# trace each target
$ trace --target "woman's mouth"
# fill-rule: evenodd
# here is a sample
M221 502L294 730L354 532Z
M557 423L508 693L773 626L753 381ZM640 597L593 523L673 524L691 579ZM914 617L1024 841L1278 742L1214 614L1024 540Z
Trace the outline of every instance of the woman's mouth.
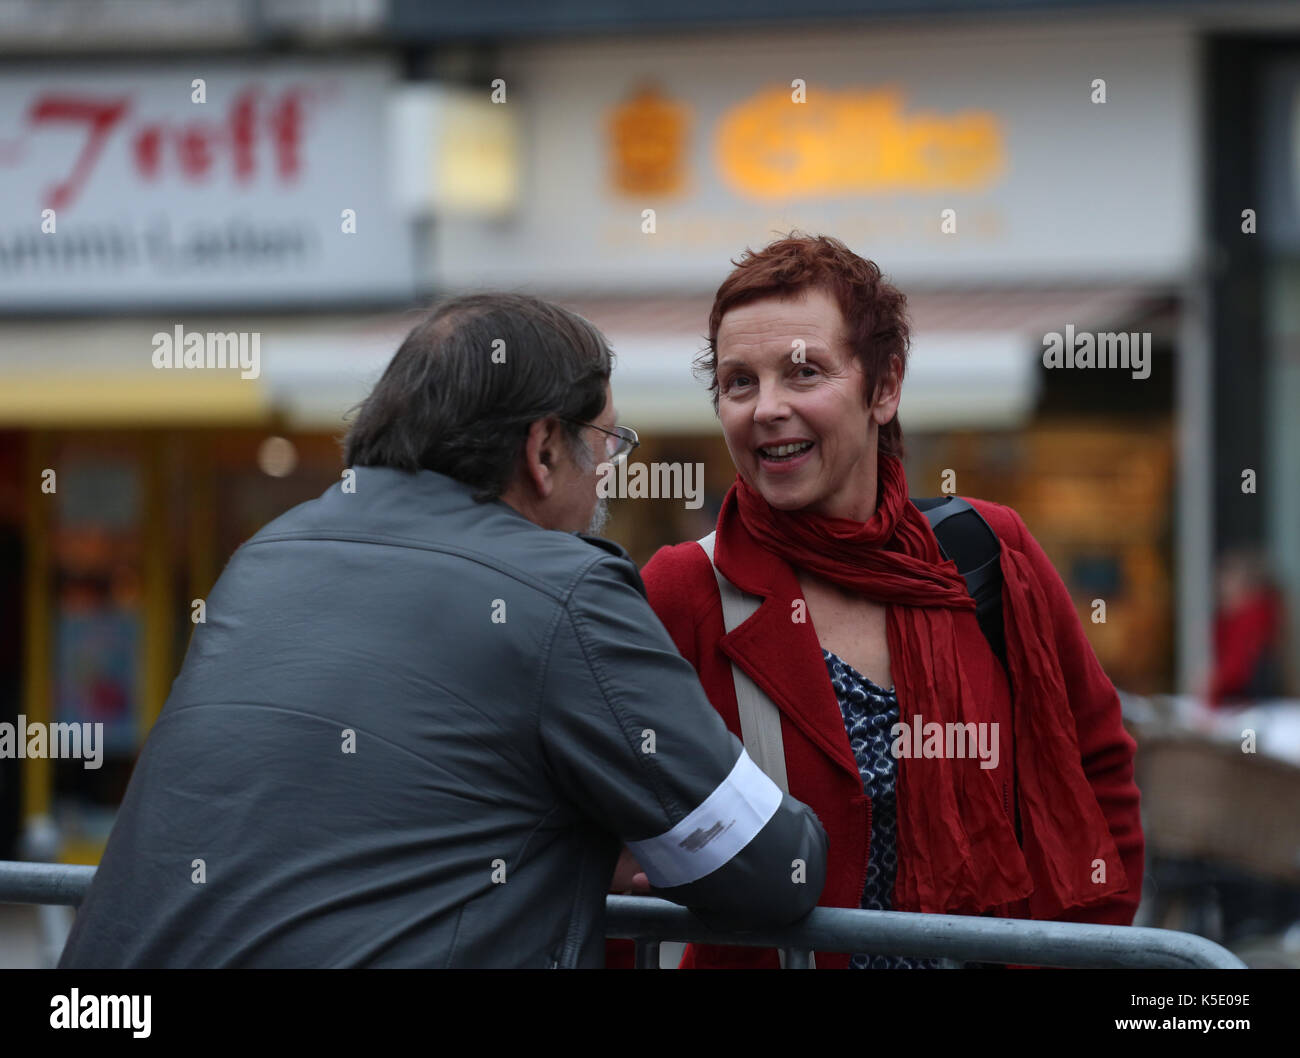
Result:
M761 446L757 448L760 466L771 471L793 469L808 459L810 451L816 446L813 441L799 441L768 446Z

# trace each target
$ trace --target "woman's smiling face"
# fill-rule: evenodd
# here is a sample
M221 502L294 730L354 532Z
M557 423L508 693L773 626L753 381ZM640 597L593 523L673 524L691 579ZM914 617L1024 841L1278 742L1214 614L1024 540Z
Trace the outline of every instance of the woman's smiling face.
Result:
M791 299L766 298L736 307L722 316L717 335L718 412L731 456L742 478L776 509L801 510L864 521L873 516L876 500L876 456L879 427L894 418L900 397L897 376L892 373L879 387L874 404L868 404L866 381L860 364L848 347L842 315L834 298L822 289L810 289Z

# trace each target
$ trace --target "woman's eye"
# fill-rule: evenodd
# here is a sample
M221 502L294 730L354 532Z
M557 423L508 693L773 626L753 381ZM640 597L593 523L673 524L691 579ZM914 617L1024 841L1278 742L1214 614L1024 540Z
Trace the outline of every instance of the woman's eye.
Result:
M805 364L800 366L800 377L813 377L818 373L818 369L811 365ZM804 372L808 372L808 374L804 374Z
M734 388L739 385L743 385L749 381L749 376L739 375L732 375L725 381L724 389L729 390Z

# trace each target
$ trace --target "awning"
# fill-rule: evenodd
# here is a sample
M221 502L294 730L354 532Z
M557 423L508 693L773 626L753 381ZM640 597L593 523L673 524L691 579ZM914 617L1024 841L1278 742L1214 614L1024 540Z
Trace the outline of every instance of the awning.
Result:
M154 426L283 424L288 428L338 430L348 409L363 399L424 309L397 314L264 317L118 318L0 323L0 426ZM900 416L910 431L961 427L1009 428L1025 421L1035 406L1044 334L1065 328L1105 330L1148 317L1152 307L1169 306L1169 292L1134 287L1085 289L947 291L909 294L913 336ZM692 376L692 360L705 348L709 297L563 301L603 330L616 353L613 391L622 420L644 432L713 433L719 430L705 384ZM257 332L260 360L257 378L244 378L235 368L159 369L153 366L154 334L172 332L179 322L185 333Z
M340 428L344 411L365 396L420 313L411 316L387 314L379 317L215 317L83 319L0 323L0 427L75 427L254 426L275 421L295 428ZM155 367L156 334L173 334L179 324L183 334L258 336L245 344L248 363L256 347L256 372L233 365L235 354L225 357L226 366L195 368Z

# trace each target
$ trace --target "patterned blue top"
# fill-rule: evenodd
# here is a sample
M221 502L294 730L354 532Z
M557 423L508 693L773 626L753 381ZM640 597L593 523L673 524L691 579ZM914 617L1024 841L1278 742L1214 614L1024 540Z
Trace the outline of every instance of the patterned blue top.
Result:
M865 793L872 801L872 822L867 873L860 907L871 910L890 910L897 869L897 809L895 797L897 762L890 751L892 726L899 721L899 707L895 691L881 688L833 653L822 650L841 711L852 750L862 778ZM856 953L850 960L850 969L938 969L938 960Z

